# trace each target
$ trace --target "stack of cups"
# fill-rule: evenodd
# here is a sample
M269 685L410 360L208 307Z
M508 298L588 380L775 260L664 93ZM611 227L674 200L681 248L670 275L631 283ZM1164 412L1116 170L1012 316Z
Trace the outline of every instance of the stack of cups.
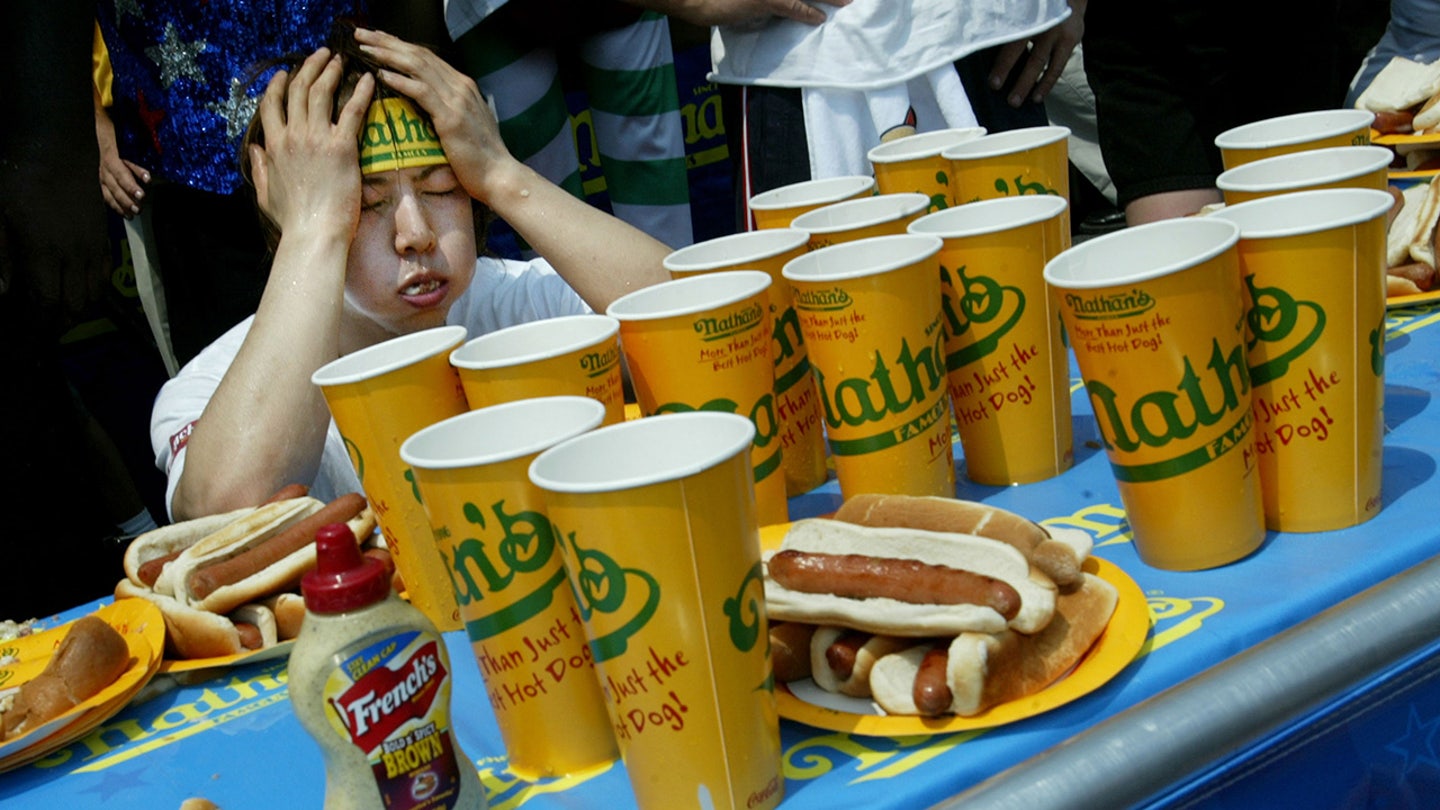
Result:
M691 276L646 287L615 300L606 311L620 322L620 340L640 408L645 416L694 411L718 411L746 416L753 425L753 487L762 525L776 524L788 521L786 482L782 465L782 431L774 397L773 323L769 303L771 276L757 270L735 270Z
M924 194L930 201L926 211L931 212L949 208L952 195L949 161L942 156L942 152L951 146L983 136L987 131L982 127L965 127L919 133L885 142L869 150L867 157L873 168L877 187L880 194L915 192Z
M784 787L778 718L770 662L757 518L750 471L754 426L744 417L726 413L690 412L643 418L577 436L541 453L529 467L529 479L545 493L548 514L577 601L612 726L639 806L647 810L685 806L731 810L769 810L780 803ZM552 733L568 734L569 717L554 715L544 725Z
M313 373L312 382L320 387L369 502L377 513L378 521L412 603L443 632L461 628L461 618L452 587L449 566L435 542L417 489L411 484L412 471L398 453L403 442L417 430L466 411L468 405L458 377L448 361L448 354L465 339L466 330L459 326L445 326L398 337L339 358Z
M1307 112L1281 116L1234 127L1218 135L1214 142L1221 152L1222 164L1226 170L1257 160L1298 152L1329 147L1368 145L1370 129L1375 113L1360 109L1338 109Z
M793 302L791 284L780 274L785 263L805 253L809 235L796 229L780 228L735 234L706 241L672 252L663 263L674 279L738 269L757 269L771 276L768 304L773 322L772 346L775 405L781 429L782 459L787 495L792 497L819 487L827 478L826 455L822 425L823 413L811 371L808 355Z
M1388 193L1372 189L1327 189L1279 195L1226 207L1210 216L1239 227L1239 269L1245 285L1248 358L1266 522L1270 528L1283 531L1320 531L1354 526L1378 514L1381 507L1386 215L1393 201Z
M748 201L751 212L759 229L789 228L795 218L811 210L842 201L871 196L875 193L876 183L874 177L855 175L804 181L784 186L754 195Z
M474 338L450 353L449 361L456 368L471 410L533 397L569 395L586 396L601 402L606 407L605 424L619 423L626 417L618 335L619 322L606 316L590 314L547 319L508 327Z
M1228 221L1191 217L1148 224L1089 240L1061 253L1044 268L1044 279L1053 287L1141 559L1161 569L1191 570L1215 567L1242 558L1258 548L1265 534L1249 368L1246 355L1242 282L1236 248L1241 229Z
M995 133L948 147L941 154L951 164L952 204L959 205L979 200L1030 195L1051 195L1069 201L1068 128L1060 126L1042 126ZM1068 243L1070 231L1069 210L1062 215L1063 232Z
M794 288L796 308L825 414L827 435L843 498L866 492L954 497L955 485L945 363L946 348L938 258L943 243L937 236L903 234L869 238L822 248L788 262L781 272Z
M1002 486L1042 480L1060 474L1073 463L1068 353L1056 303L1043 278L1044 266L1067 245L1062 223L1067 201L1055 195L1029 195L976 202L928 215L910 224L909 233L936 235L945 241L938 257L946 328L946 363L948 387L963 448L967 476L977 483Z
M500 404L452 417L415 433L400 448L401 457L411 465L436 542L452 567L457 603L505 745L511 771L527 779L566 775L607 763L617 756L616 744L579 610L567 581L560 538L547 517L544 495L528 479L528 466L541 451L600 426L607 408L592 398L559 395ZM563 719L564 733L556 733L556 722Z

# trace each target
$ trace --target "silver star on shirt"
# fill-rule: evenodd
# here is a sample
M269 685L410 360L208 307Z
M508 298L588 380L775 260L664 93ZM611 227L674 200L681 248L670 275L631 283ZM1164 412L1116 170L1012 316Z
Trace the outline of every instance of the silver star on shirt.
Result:
M225 120L227 125L227 137L234 140L244 133L259 104L259 97L247 96L245 85L237 78L232 78L230 82L229 96L227 100L206 105L207 109Z
M188 77L202 84L206 83L204 75L196 61L199 54L208 48L204 39L188 43L180 40L180 35L173 23L166 23L163 42L145 49L145 54L161 68L161 81L165 89L169 89L180 77Z

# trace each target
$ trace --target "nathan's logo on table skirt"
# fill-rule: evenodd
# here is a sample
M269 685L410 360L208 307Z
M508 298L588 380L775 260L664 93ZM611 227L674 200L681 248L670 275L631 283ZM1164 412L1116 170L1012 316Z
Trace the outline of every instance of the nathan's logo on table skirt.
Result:
M1157 388L1126 403L1120 402L1116 391L1098 380L1085 380L1101 435L1107 449L1133 452L1144 447L1157 448L1188 439L1200 428L1217 424L1228 418L1235 421L1219 438L1162 461L1129 465L1111 463L1117 478L1127 481L1147 481L1170 477L1201 467L1235 447L1248 432L1253 422L1249 407L1250 380L1243 347L1236 343L1227 354L1216 339L1202 374L1197 371L1191 357L1184 357L1182 377L1175 384Z
M1259 387L1286 375L1292 363L1302 357L1321 337L1326 325L1326 315L1322 307L1311 301L1297 300L1282 288L1273 286L1256 286L1254 274L1244 278L1252 303L1246 314L1247 338L1246 351L1254 350L1260 342L1273 344L1265 362L1249 367L1251 383Z
M979 274L967 275L965 265L959 266L952 272L942 264L940 268L942 285L948 293L941 299L949 336L952 341L963 338L967 341L964 347L949 353L946 358L946 369L955 370L992 354L1020 320L1025 311L1026 303L1024 292L1017 287L1002 285L992 278Z
M556 544L552 526L543 514L527 510L507 513L502 499L490 505L495 520L492 528L480 507L467 501L462 508L465 519L472 527L461 531L479 531L480 536L454 539L448 526L435 530L435 538L441 549L449 548L452 557L448 567L457 602L462 608L485 599L487 595L499 596L513 587L532 588L531 592L497 606L493 612L466 621L466 630L472 641L481 641L523 624L548 609L554 600L556 589L564 586L565 573L555 552ZM498 529L498 540L486 534L496 534Z
M590 643L595 663L600 663L625 653L631 638L647 625L658 609L661 589L654 575L637 568L626 568L604 552L581 547L575 532L563 533L557 528L551 528L559 540L582 621L589 622L593 614L610 614L621 618L621 624L609 633L593 638Z
M1121 293L1084 295L1077 292L1069 292L1065 294L1065 301L1077 319L1086 320L1103 320L1134 317L1150 310L1156 305L1152 296L1143 290L1132 290Z

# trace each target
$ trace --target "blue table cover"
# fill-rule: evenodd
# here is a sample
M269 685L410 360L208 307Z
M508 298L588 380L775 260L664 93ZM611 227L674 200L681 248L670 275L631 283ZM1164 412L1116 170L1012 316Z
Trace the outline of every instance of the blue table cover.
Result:
M1135 661L1101 689L1049 713L990 730L891 738L852 736L783 721L786 810L862 807L869 809L927 807L966 790L1336 605L1440 553L1437 405L1432 401L1440 386L1440 305L1391 311L1387 326L1383 510L1377 518L1352 529L1310 534L1269 533L1261 550L1239 563L1204 572L1172 573L1142 564L1131 545L1125 518L1086 398L1075 379L1075 468L1049 481L1007 488L983 487L963 479L963 459L957 460L957 496L993 504L1045 522L1078 527L1093 534L1096 554L1124 569L1145 592L1154 623L1150 640ZM223 676L172 690L123 710L83 739L23 768L0 774L0 807L175 808L187 797L204 796L226 808L317 808L323 800L323 772L319 750L297 723L286 696L286 664L276 661L228 670ZM461 746L476 762L493 808L632 807L635 801L621 763L578 777L526 783L510 774L483 685L463 633L446 634L456 677L453 707ZM1408 664L1431 689L1398 690L1394 675L1356 686L1356 694L1392 710L1367 713L1361 772L1377 774L1387 796L1406 795L1405 778L1424 778L1432 788L1440 774L1440 700L1436 700L1433 654ZM1339 806L1354 784L1340 785L1297 775L1324 773L1324 763L1279 759L1266 766L1289 787L1275 792L1286 806ZM1296 727L1291 734L1321 740L1318 750L1355 761L1357 745L1325 723L1323 711L1314 717L1315 729ZM841 500L835 481L791 501L792 517L832 512ZM70 618L94 610L99 604L80 605L57 619ZM1269 788L1248 784L1248 796L1265 796ZM564 734L565 719L556 717L555 733Z

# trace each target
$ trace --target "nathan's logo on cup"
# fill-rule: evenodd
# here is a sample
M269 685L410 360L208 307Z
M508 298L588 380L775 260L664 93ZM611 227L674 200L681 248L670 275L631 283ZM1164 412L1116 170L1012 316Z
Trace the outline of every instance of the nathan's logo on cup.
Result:
M994 189L1003 196L1014 196L1047 194L1057 196L1064 196L1061 192L1038 181L1030 183L1025 182L1022 175L1017 175L1013 180L1013 185L1004 178L998 177L994 179Z
M818 367L814 370L828 425L833 429L843 425L855 427L903 415L918 405L923 405L933 393L943 389L946 383L944 355L944 330L938 317L924 331L932 344L915 351L904 338L889 359L880 351L872 352L873 363L867 376L828 380ZM831 450L838 455L864 454L891 447L921 434L945 414L946 401L942 396L934 406L910 421L882 434L853 440L831 440Z
M1001 341L1019 322L1025 310L1025 294L1019 287L1002 285L987 276L966 274L966 266L960 266L953 272L960 282L957 286L949 270L942 264L940 268L942 283L959 295L945 295L942 300L942 309L951 338L968 338L967 346L946 356L946 365L949 370L955 370L992 354L998 347ZM958 308L955 300L958 296Z
M1172 477L1203 466L1239 445L1254 424L1251 409L1240 400L1249 392L1251 384L1243 346L1236 344L1227 355L1217 339L1211 341L1211 353L1202 372L1196 370L1191 357L1184 357L1182 378L1173 385L1160 386L1128 403L1119 402L1117 392L1101 381L1087 379L1084 384L1091 398L1101 436L1107 449L1130 453L1145 447L1158 448L1190 438L1200 428L1235 419L1225 432L1211 442L1160 461L1130 465L1111 462L1117 480L1132 482L1151 481Z
M824 290L796 290L795 295L797 308L809 311L831 311L845 309L853 304L853 300L846 291L837 287L832 289Z
M485 533L495 534L482 509L473 503L465 502L462 507L465 520L482 531L480 538L453 539L448 526L435 530L435 537L442 550L447 539L452 556L447 568L457 601L462 608L491 594L499 594L511 587L516 578L552 567L555 571L531 593L510 602L504 609L466 623L467 635L474 641L481 641L518 626L546 610L553 602L556 590L565 583L564 569L554 559L556 543L552 525L543 514L528 510L506 513L503 499L489 506L499 538L487 538Z
M1136 289L1128 292L1086 295L1076 292L1068 292L1065 297L1066 302L1078 320L1103 320L1133 317L1148 311L1155 306L1155 299L1145 291Z
M803 343L803 333L795 307L787 307L776 319L772 333L772 351L774 355L774 366L779 373L775 380L775 393L783 394L805 379L811 370L807 356L799 356ZM788 363L791 367L782 371Z
M593 613L631 615L613 632L591 639L590 646L597 664L626 653L630 639L644 628L656 613L660 597L660 585L653 575L641 569L625 568L610 556L600 551L583 548L577 540L575 532L563 533L551 526L565 559L565 567L571 572L573 592L582 620L588 623Z
M1262 364L1248 368L1252 384L1257 386L1266 384L1287 374L1292 362L1298 359L1318 341L1325 329L1326 317L1324 310L1314 302L1296 299L1282 288L1256 286L1253 274L1244 278L1253 304L1246 314L1248 336L1246 348L1252 350L1261 342L1269 344L1288 344L1288 348L1281 349Z
M438 652L438 642L431 640L416 650L399 667L375 666L376 662L384 661L410 641L402 636L389 639L382 649L365 651L345 662L343 666L355 682L329 704L355 745L364 751L372 751L397 729L407 722L425 717L436 698L447 672Z
M692 328L705 341L721 340L750 330L760 325L766 314L759 304L733 312L722 318L707 317L698 319L694 322Z
M612 345L603 351L588 352L580 357L580 366L587 376L592 378L602 376L610 372L619 361L620 353L618 345Z

